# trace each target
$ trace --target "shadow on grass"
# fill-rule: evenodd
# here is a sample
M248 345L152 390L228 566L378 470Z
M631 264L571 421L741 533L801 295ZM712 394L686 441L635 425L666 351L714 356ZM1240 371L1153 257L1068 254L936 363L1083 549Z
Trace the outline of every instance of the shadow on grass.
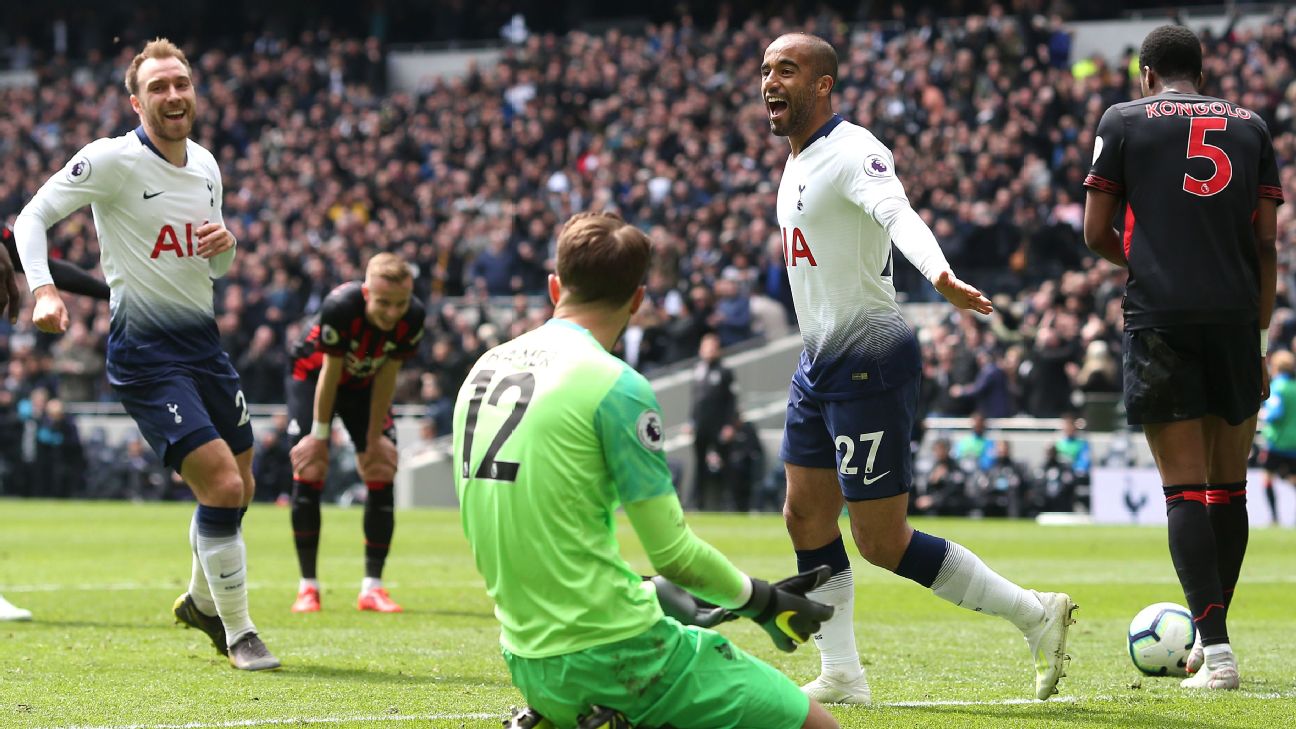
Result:
M427 686L450 685L477 686L495 688L511 688L511 683L496 677L400 672L310 663L298 664L288 663L272 674L287 677L301 677L363 682L369 684L384 684L396 686Z
M1064 723L1069 726L1118 727L1125 729L1161 729L1167 726L1167 714L1141 710L1129 705L1113 705L1109 707L1071 706L1041 714L1037 705L1004 706L986 705L960 706L896 707L892 710L900 713L912 711L926 715L941 714L980 719L999 727L1034 726L1052 723ZM1177 725L1194 727L1194 729L1250 729L1250 724L1212 721L1199 716L1181 717ZM953 722L954 726L965 725L961 722Z
M411 615L464 618L495 622L495 617L492 611L475 612L456 610L430 610L408 609L407 607L404 614Z

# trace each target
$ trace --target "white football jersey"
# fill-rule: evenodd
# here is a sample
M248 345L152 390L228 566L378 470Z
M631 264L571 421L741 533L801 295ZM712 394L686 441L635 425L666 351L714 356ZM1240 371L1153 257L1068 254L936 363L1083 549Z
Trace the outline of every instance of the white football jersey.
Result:
M834 116L796 157L788 157L778 191L777 215L783 238L783 252L805 349L795 378L815 395L831 399L852 397L904 384L921 370L916 340L896 301L893 280L893 248L889 232L874 219L874 212L882 202L897 198L908 205L905 190L895 174L892 153L867 130Z
M188 140L186 166L178 167L165 160L140 128L119 137L98 139L80 150L61 171L50 178L30 201L20 217L35 216L45 230L80 207L90 204L100 247L102 268L111 292L111 325L108 343L109 378L117 379L122 367L177 361L192 362L222 355L213 309L213 287L209 261L196 255L197 229L207 222L223 224L221 175L214 157L199 144ZM32 280L33 288L43 282Z

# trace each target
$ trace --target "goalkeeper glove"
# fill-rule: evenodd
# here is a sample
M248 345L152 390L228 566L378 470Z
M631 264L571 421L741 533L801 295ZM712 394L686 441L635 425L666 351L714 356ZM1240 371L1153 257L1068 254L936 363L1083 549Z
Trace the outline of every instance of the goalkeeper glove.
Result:
M738 615L750 618L760 625L771 638L777 648L785 652L791 652L819 629L822 623L832 617L835 608L806 598L805 594L827 581L831 574L831 569L825 565L772 584L752 577L752 596L746 604L735 611Z
M697 599L689 592L659 574L648 579L654 586L659 603L664 613L682 624L710 628L727 621L736 619L737 615L725 609Z

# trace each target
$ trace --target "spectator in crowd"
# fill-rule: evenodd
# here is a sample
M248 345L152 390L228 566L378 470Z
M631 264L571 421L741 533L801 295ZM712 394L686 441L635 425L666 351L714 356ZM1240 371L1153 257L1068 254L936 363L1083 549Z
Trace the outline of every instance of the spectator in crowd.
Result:
M765 454L759 432L754 423L743 420L740 413L734 412L732 421L721 428L713 451L719 456L721 466L717 481L727 490L722 501L727 510L742 513L750 511L755 490L759 488L765 475Z
M717 508L724 475L724 459L719 454L720 436L723 429L737 418L737 396L733 372L721 362L721 338L713 332L702 336L698 351L699 360L693 371L692 399L690 422L694 443L695 472L693 489L688 504L694 509Z
M421 377L421 401L427 404L425 420L425 425L431 429L429 435L434 438L450 435L452 426L454 401L442 390L439 378L431 373L423 373Z
M979 368L975 380L969 385L954 384L950 388L950 394L957 398L970 398L975 404L976 410L984 417L1002 418L1011 416L1015 414L1007 376L991 350L984 348L977 351L976 361Z
M1012 457L1010 440L1001 439L993 442L991 458L984 469L973 474L972 479L971 497L974 514L982 516L1003 516L1014 518L1030 515L1026 511L1028 501L1031 497L1029 480L1022 466Z
M932 449L932 462L923 482L921 491L911 503L913 512L917 514L941 516L963 516L968 514L971 508L968 492L968 474L952 454L949 440L942 437L934 441Z
M986 423L984 415L979 412L973 412L969 419L970 432L961 438L954 447L954 458L962 464L964 469L970 472L989 467L994 457L994 441L989 438L986 433Z
M544 232L576 210L614 208L655 240L654 260L640 346L624 351L642 369L693 357L727 279L790 307L780 231L771 229L767 195L787 152L772 144L741 86L748 73L742 52L790 28L784 18L723 19L710 26L657 23L637 32L529 32L502 52L499 64L428 82L412 92L387 93L381 43L334 33L309 34L195 55L212 109L240 109L205 124L196 140L214 152L225 174L227 224L240 241L240 253L214 301L232 357L240 357L263 325L286 343L292 322L316 311L324 297L377 251L402 251L418 268L414 291L430 312L428 344L408 367L437 374L442 392L456 393L467 365L481 353L480 323L510 333L510 313L477 294L541 296L553 248ZM901 169L912 205L931 225L953 265L1010 305L978 332L940 320L921 323L929 379L939 385L922 395L932 415L964 416L984 402L950 395L951 386L975 387L979 351L994 354L1018 413L1052 418L1072 408L1074 391L1101 392L1111 379L1107 366L1090 366L1102 343L1119 360L1123 272L1087 256L1080 238L1079 200L1099 117L1106 107L1137 92L1127 64L1072 59L1067 17L974 13L959 19L909 13L904 24L846 23L829 11L798 25L842 49L841 73L835 91L842 115L867 124L898 160L928 160L922 169ZM0 221L10 220L63 159L94 138L121 134L133 126L124 90L114 83L87 97L78 78L117 78L131 58L112 52L53 59L39 43L21 42L8 49L17 66L40 69L40 84L1 88ZM1288 199L1296 192L1296 9L1280 9L1263 27L1204 35L1207 91L1232 97L1267 120ZM0 324L0 348L12 352L3 385L20 400L41 385L69 400L106 395L100 376L67 370L72 344L35 334L25 315L12 332ZM50 231L50 256L93 267L99 256L88 209ZM84 325L89 347L102 351L107 332L107 306L68 302L73 326ZM1285 281L1296 271L1296 205L1279 208L1279 264ZM893 280L909 301L929 300L935 292L899 258ZM1279 281L1279 306L1292 307L1296 286ZM1290 350L1296 318L1275 342ZM284 388L274 385L264 401L283 402ZM1075 13L1092 13L1089 4L1072 4Z
M290 494L292 483L292 469L289 455L288 416L284 413L278 413L273 416L269 426L262 430L255 447L253 465L253 473L258 485L257 501L278 501L285 495Z
M1092 462L1090 442L1079 434L1079 428L1077 419L1074 413L1068 412L1061 416L1061 434L1053 445L1057 458L1071 468L1077 477L1087 482Z
M248 403L273 403L281 400L284 387L284 373L286 366L285 348L277 339L274 329L267 323L256 328L249 345L240 353L234 356L236 368L240 375L241 385ZM275 496L278 492L270 491L268 495Z
M1070 460L1061 454L1059 443L1050 444L1046 452L1044 461L1034 476L1035 488L1030 492L1031 496L1028 513L1037 513L1043 511L1074 511L1078 505L1077 500L1079 493L1079 480Z
M147 448L140 437L132 437L126 441L120 456L109 460L104 465L108 475L100 485L100 495L107 498L116 498L138 501L158 500L168 497L170 474L151 449Z
M65 411L63 402L57 398L51 398L45 403L42 415L36 421L34 482L29 488L32 495L50 498L67 498L81 492L85 479L85 459L76 423Z

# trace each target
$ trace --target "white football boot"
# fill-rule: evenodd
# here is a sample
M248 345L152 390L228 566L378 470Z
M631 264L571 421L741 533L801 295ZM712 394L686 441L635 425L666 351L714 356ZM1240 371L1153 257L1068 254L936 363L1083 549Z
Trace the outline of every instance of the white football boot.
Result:
M861 675L853 681L847 681L828 673L823 673L817 678L801 687L803 692L810 698L822 704L871 704L871 690L868 683L866 674L861 667Z
M1237 690L1241 684L1235 657L1231 651L1217 657L1203 666L1190 677L1181 681L1180 686L1184 688L1195 689L1224 690Z
M32 613L28 610L20 608L10 603L0 595L0 622L5 621L30 621L32 618Z
M1036 698L1044 701L1057 692L1057 682L1066 675L1066 668L1070 658L1066 653L1066 643L1070 625L1076 622L1071 616L1078 606L1064 593L1043 593L1032 591L1044 606L1045 618L1039 625L1026 633L1025 637L1034 662Z

